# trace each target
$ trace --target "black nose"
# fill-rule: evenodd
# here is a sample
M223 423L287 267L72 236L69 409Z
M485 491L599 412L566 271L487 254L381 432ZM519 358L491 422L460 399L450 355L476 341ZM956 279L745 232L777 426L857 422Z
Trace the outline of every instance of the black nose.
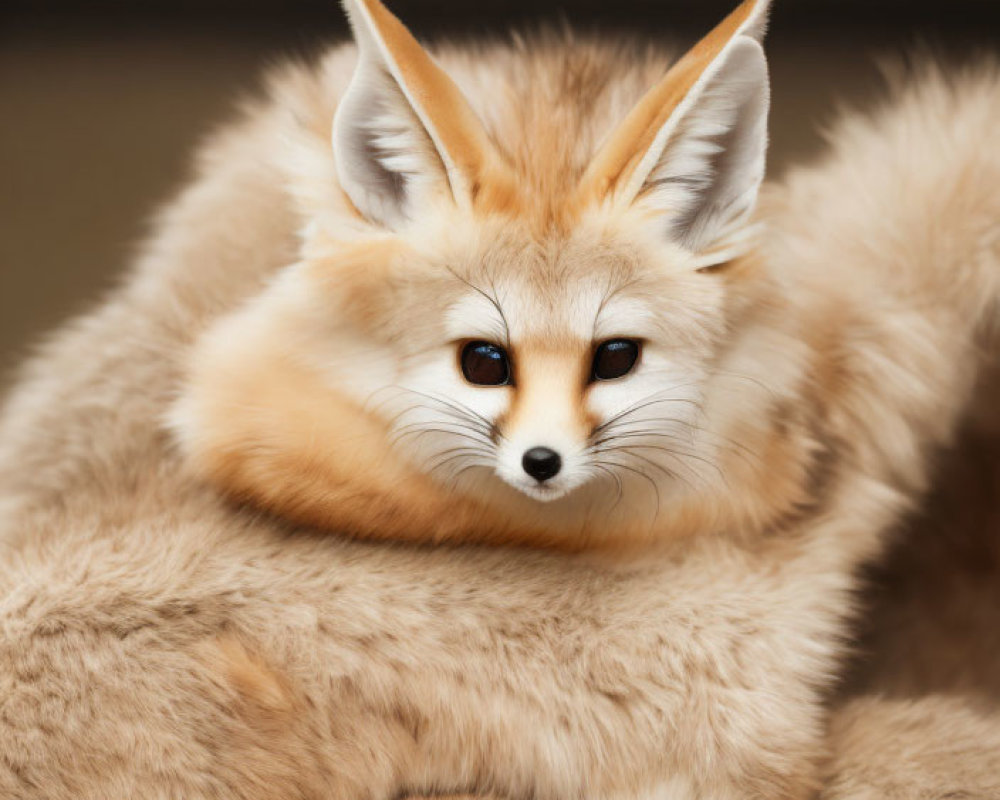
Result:
M543 482L555 476L561 469L561 456L555 451L546 447L533 447L525 452L522 459L522 465L526 473L540 482Z

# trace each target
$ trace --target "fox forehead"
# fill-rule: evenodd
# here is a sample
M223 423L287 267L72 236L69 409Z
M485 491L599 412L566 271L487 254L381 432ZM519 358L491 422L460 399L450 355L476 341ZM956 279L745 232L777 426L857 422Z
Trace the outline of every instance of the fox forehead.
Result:
M317 294L307 285L303 290L336 316L344 314L380 340L384 336L413 349L480 339L509 346L542 341L576 352L589 350L596 342L619 337L696 344L718 326L724 287L718 279L696 273L685 262L686 255L663 241L643 242L643 231L634 232L612 220L581 226L575 232L542 237L502 216L487 220L451 213L420 227L419 235L404 238L395 235L346 247L331 247L324 258L304 266L309 285L325 287Z
M699 282L684 265L685 254L660 241L643 243L643 237L608 220L594 220L568 233L552 231L546 237L503 216L456 221L453 215L438 225L425 225L421 237L408 241L424 266L421 271L428 279L427 306L443 312L446 334L453 340L476 338L505 343L530 340L586 343L615 336L656 336L660 307L684 298ZM439 279L451 285L446 293L435 285Z
M509 277L500 281L492 280L484 287L474 286L449 307L445 315L445 330L449 340L480 339L517 346L519 350L571 352L590 348L594 342L615 337L644 337L652 334L656 315L643 298L627 293L635 284L628 280L597 279L567 280L561 285L544 285Z
M516 348L553 349L566 352L591 351L596 344L610 339L627 338L677 346L693 356L719 334L724 322L722 287L708 280L676 280L671 275L649 275L634 273L564 279L561 284L542 284L513 277L497 278L460 294L444 312L444 331L449 341L481 339Z

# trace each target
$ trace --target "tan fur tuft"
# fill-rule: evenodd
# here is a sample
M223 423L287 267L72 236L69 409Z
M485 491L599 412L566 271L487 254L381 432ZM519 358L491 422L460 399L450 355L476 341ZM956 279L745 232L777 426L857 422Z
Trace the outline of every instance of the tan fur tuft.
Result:
M239 640L228 634L203 647L206 661L212 668L219 671L223 679L235 689L239 695L264 712L271 714L286 714L292 712L294 707L291 695L285 681L257 655L251 654ZM287 725L287 720L281 724Z

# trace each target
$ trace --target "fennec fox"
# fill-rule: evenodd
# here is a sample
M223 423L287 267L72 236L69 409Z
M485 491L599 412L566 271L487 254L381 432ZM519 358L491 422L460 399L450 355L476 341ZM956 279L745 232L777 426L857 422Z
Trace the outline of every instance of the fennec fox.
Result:
M290 67L274 78L269 98L215 138L202 157L199 177L168 210L137 269L101 308L58 335L28 367L0 420L0 614L0 796L15 798L373 798L460 792L516 798L827 798L997 796L1000 722L962 697L892 697L835 697L862 567L882 555L889 534L932 486L932 457L952 445L976 390L1000 282L1000 154L992 141L1000 115L1000 77L990 68L951 83L931 73L873 118L842 123L828 159L757 195L764 171L768 82L761 42L767 3L748 0L672 68L668 55L601 40L552 37L427 54L377 0L349 0L357 47L336 49L314 68ZM856 677L855 687L893 693L883 675Z

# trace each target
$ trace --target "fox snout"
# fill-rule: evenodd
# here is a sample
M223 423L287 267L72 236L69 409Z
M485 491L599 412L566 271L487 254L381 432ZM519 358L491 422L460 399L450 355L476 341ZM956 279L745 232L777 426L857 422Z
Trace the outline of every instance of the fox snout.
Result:
M507 415L497 422L501 438L497 472L508 483L538 499L556 499L582 483L584 476L583 462L589 437L594 427L594 421L585 401L589 353L586 347L525 346L517 348L510 406Z

